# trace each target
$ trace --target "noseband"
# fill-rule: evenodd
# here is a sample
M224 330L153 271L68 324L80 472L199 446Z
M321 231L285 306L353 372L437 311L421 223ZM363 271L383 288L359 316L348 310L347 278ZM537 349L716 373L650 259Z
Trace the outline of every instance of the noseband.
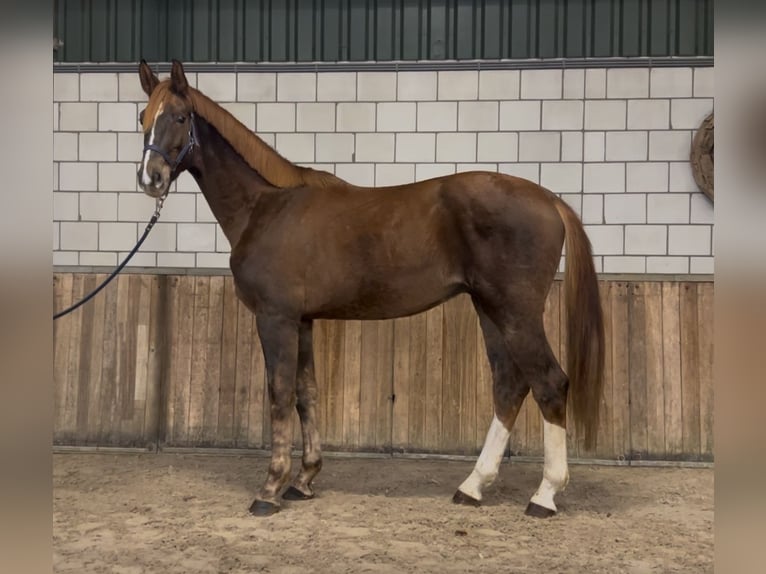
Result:
M166 152L154 144L145 144L143 151L144 155L148 151L154 151L163 157L163 158L171 168L172 173L178 166L191 149L197 144L195 134L194 113L192 112L189 117L189 123L188 140L179 153L175 160L172 160Z

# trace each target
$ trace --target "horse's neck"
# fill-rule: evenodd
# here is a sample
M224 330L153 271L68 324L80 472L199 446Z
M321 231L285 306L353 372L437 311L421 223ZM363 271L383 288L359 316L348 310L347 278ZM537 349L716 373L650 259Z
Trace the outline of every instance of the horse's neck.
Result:
M237 243L249 220L253 207L263 193L275 190L265 180L242 159L216 129L198 115L195 119L199 149L193 165L189 170L203 194L215 218L218 222L232 247Z

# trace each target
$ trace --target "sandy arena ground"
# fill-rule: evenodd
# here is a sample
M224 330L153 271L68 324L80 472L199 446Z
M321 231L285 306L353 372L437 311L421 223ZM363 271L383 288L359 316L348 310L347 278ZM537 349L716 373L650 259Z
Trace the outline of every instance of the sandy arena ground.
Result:
M54 568L55 572L127 574L265 573L462 572L628 573L713 572L713 469L570 466L570 485L557 499L560 514L548 520L528 518L522 512L541 479L542 465L529 463L502 464L499 477L479 508L452 505L451 496L473 466L472 462L428 460L326 458L324 468L315 482L319 497L311 501L285 503L281 512L267 519L253 517L246 511L266 474L268 459L255 457L162 454L55 454L54 458Z

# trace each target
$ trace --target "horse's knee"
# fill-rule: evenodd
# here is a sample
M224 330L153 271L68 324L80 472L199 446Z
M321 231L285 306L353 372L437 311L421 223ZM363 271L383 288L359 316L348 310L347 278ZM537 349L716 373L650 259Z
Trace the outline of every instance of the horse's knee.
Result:
M568 393L569 383L568 377L559 367L549 369L547 375L535 381L531 385L533 396L541 411L545 420L551 423L557 424L561 426L565 426L566 416L566 405Z

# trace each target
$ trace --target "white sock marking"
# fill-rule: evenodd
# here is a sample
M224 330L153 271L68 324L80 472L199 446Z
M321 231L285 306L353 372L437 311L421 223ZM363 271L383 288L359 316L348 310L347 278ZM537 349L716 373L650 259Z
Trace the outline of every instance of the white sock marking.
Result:
M149 187L152 183L147 171L149 158L151 153L155 153L151 150L145 150L142 165L142 184ZM153 146L155 138L155 129L158 117L159 117L163 110L164 102L161 102L154 117L148 144Z
M473 470L467 479L459 486L459 490L477 500L482 500L482 490L493 482L498 474L499 466L510 436L510 433L496 415L493 419L480 455Z
M562 427L544 421L544 465L543 478L537 491L530 501L551 510L556 511L554 500L555 494L565 488L569 480L567 460L566 430Z

